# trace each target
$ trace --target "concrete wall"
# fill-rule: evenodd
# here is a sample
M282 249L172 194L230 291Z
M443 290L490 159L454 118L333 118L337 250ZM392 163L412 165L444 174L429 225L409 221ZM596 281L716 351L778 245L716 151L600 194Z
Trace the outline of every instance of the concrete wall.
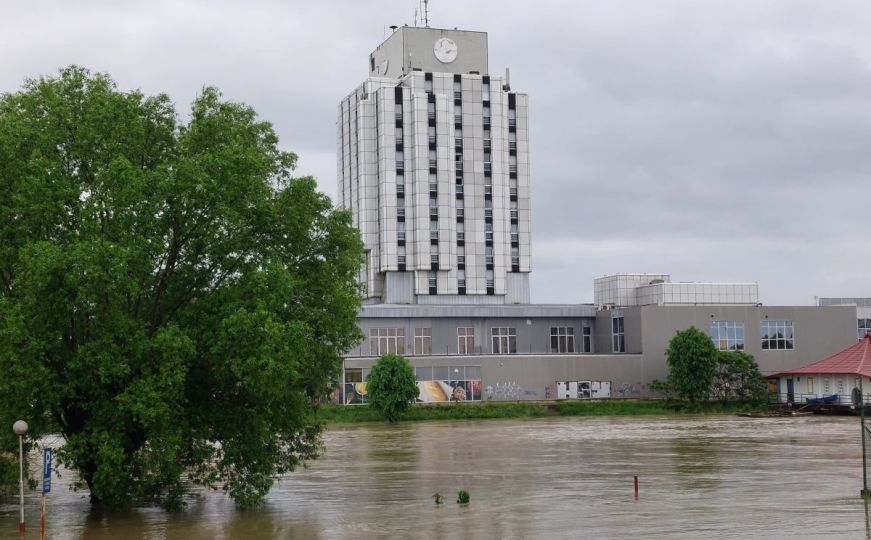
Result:
M397 78L409 73L414 69L429 72L458 73L462 74L476 71L482 75L488 75L488 57L487 34L482 32L415 27L404 26L398 29L371 53L369 60L369 76ZM455 60L446 64L439 61L434 54L433 47L437 40L444 37L453 40L457 46L457 55Z
M647 373L642 357L638 355L546 355L542 356L528 355L483 355L479 356L444 356L410 357L409 361L415 367L468 366L480 366L484 400L530 400L553 399L556 381L611 381L612 398L640 397L647 394L649 382L652 378ZM370 368L377 359L370 358L347 358L344 363L346 368Z
M644 306L636 309L641 313L642 348L649 373L658 378L667 376L665 350L669 341L677 331L694 326L709 335L712 320L727 320L744 321L745 335L745 351L754 356L763 374L795 368L820 360L849 346L856 342L855 319L856 307L776 306ZM763 350L761 346L760 321L765 319L776 320L793 320L794 336L794 350Z

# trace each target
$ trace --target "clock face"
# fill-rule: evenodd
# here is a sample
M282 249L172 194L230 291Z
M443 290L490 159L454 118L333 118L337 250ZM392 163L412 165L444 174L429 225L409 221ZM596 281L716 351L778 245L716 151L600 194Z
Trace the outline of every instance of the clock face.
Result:
M436 58L443 63L451 63L456 59L458 50L456 43L452 39L446 38L441 38L435 42L433 50Z

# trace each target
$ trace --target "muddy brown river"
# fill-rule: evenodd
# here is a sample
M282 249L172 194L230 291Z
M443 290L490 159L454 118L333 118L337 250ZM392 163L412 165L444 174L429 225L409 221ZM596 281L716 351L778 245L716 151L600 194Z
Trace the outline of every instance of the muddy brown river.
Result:
M190 500L186 512L172 515L152 506L109 515L90 509L86 495L68 490L70 474L55 480L48 501L48 535L52 539L243 539L288 538L313 539L396 538L450 539L465 538L658 538L681 539L720 538L870 538L868 513L859 495L862 470L858 419L847 417L805 417L793 419L752 419L718 416L681 417L570 418L354 425L326 431L324 457L277 483L261 509L241 513L222 493L206 493ZM0 539L17 539L17 501L5 499L0 507ZM38 494L27 496L28 538L39 538ZM470 491L471 504L458 506L454 499L460 489ZM640 476L640 497L634 499L633 475ZM437 491L446 502L437 506L431 497Z

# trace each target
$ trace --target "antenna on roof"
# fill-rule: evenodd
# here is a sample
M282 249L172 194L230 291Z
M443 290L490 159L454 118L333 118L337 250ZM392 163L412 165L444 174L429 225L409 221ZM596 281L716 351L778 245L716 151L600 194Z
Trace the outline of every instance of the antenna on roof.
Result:
M428 4L428 0L423 0L424 6L424 16L423 14L424 23L425 27L429 28L429 15Z
M414 12L414 26L417 27L418 23L418 9L419 8L415 7Z

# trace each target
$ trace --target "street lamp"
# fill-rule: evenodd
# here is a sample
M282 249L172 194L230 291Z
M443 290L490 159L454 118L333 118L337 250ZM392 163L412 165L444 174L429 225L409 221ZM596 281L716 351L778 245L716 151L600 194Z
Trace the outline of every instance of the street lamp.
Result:
M13 430L15 434L19 436L19 472L20 494L20 513L19 532L22 536L25 532L24 507L24 489L23 466L23 436L28 432L28 424L22 420L18 420L13 425Z

